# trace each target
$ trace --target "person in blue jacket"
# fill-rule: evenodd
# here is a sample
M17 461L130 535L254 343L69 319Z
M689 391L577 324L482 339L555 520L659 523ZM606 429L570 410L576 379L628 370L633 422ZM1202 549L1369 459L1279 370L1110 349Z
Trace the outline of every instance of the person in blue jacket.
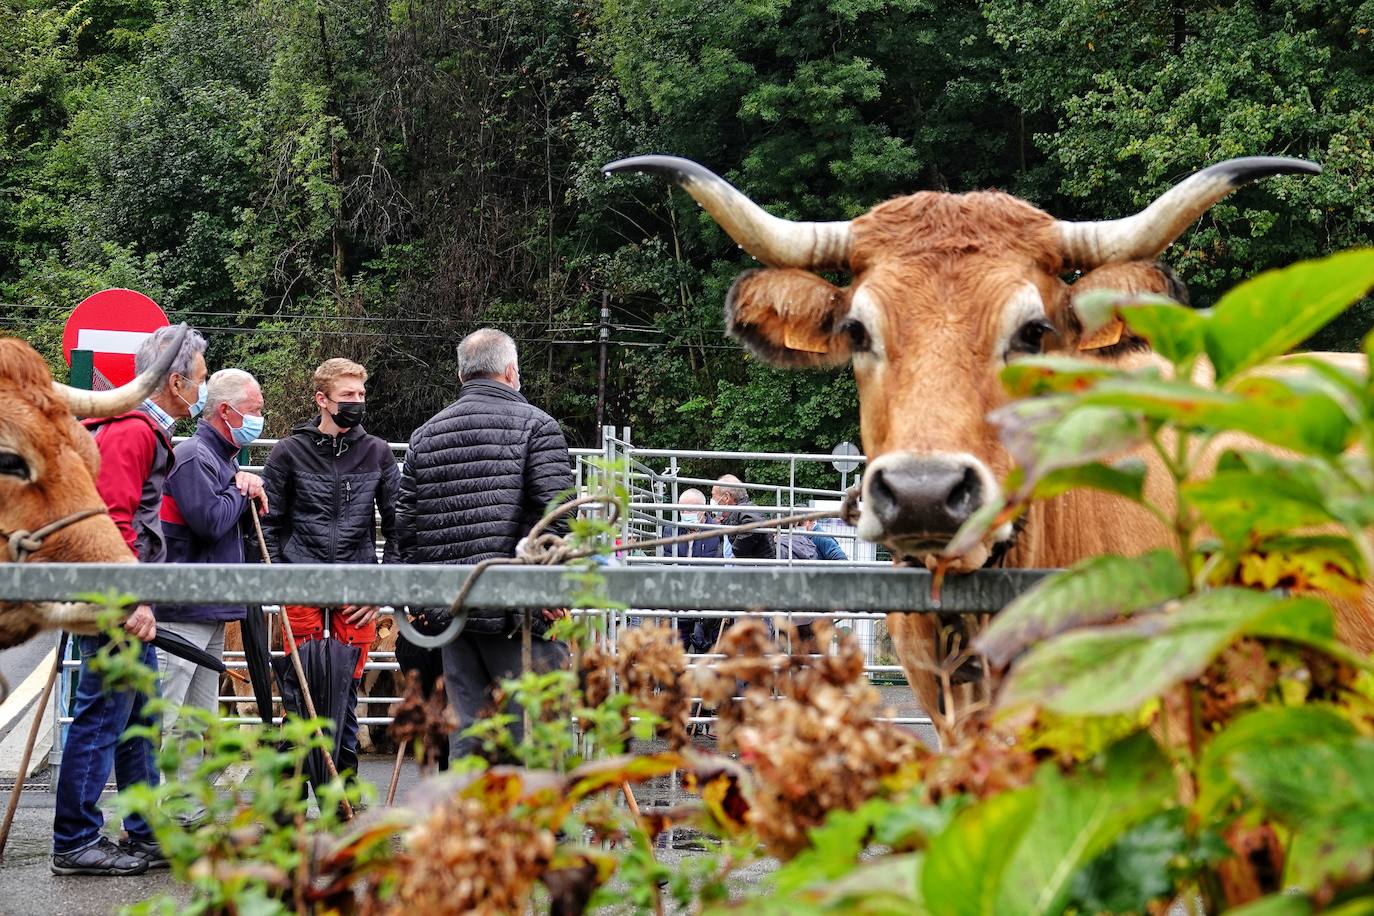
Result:
M160 518L167 549L167 563L244 563L245 523L251 531L251 520L246 514L253 502L265 513L269 505L260 477L240 470L236 459L240 449L260 437L263 427L263 397L256 379L240 369L223 369L210 376L204 410L194 435L174 448L175 464L166 479ZM180 740L176 710L187 705L214 711L218 708L219 674L189 661L159 650L162 695L172 707L163 716L164 740ZM223 659L225 624L232 620L242 620L247 610L244 605L186 605L164 604L155 607L158 628L181 637L218 658ZM190 773L195 762L185 761L182 773ZM197 820L195 811L184 820Z

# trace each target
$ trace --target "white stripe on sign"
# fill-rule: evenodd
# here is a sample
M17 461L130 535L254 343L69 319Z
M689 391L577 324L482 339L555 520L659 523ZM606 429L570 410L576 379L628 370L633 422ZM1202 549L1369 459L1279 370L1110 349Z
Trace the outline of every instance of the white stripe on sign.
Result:
M146 332L123 331L82 328L78 332L76 349L93 351L97 353L135 354L139 346L150 334Z

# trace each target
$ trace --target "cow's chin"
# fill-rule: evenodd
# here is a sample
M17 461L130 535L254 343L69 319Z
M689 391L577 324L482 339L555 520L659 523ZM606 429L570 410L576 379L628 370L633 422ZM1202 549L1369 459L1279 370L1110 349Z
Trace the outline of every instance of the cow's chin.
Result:
M889 542L888 546L898 564L909 566L922 566L932 571L942 567L945 571L958 574L976 571L985 567L993 555L992 544L980 543L958 557L946 557L940 549L929 545L905 545L900 542Z

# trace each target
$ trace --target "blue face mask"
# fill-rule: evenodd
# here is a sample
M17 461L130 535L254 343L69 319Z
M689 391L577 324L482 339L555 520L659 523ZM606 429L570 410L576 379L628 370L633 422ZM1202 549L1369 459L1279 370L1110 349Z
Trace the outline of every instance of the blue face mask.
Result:
M261 416L247 415L230 406L230 409L239 414L243 422L239 428L230 428L231 435L235 444L241 447L248 445L261 436L264 426L264 418Z
M189 416L193 418L201 414L206 403L208 392L208 383L203 381L199 384L197 401L193 404L189 403L177 393L177 397L186 405L189 412Z

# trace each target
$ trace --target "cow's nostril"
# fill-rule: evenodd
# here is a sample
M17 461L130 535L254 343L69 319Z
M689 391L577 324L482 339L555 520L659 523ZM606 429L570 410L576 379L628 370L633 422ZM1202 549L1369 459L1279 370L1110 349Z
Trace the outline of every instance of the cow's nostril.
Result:
M981 499L981 481L975 470L970 467L964 469L959 481L948 493L945 504L951 518L961 524L970 517L977 508Z
M873 474L869 484L869 492L868 497L878 511L883 512L889 511L898 507L901 501L891 487L885 473L880 469Z

